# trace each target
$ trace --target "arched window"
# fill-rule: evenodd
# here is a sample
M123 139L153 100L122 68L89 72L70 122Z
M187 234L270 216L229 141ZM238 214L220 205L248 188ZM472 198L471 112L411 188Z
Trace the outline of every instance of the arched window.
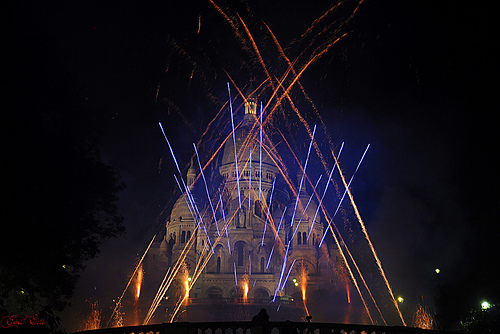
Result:
M260 259L260 272L263 272L261 273L265 272L265 259L266 258L262 257Z
M214 273L219 273L223 270L222 265L222 261L224 258L224 250L222 245L218 244L214 249L214 254L210 259L210 261L207 267L207 272Z
M303 232L303 239L302 237L303 241L303 244L306 245L307 245L307 233L305 232Z
M188 230L187 233L186 238L186 242L190 242L189 241L191 237L191 231Z
M222 291L220 288L216 287L210 287L207 292L208 296L208 298L213 299L217 299L222 298Z
M173 232L173 244L177 243L176 242L176 234L177 233Z
M255 215L261 218L262 218L262 205L261 201L257 200L255 203Z
M301 245L301 241L302 237L301 239L302 234L303 233L299 232L297 234L297 245Z
M270 294L269 293L265 288L261 287L260 287L256 289L254 293L254 298L258 299L262 299L269 298Z
M237 260L236 262L237 266L242 267L244 264L244 254L245 242L241 241L238 241L235 245L236 254Z
M186 239L186 232L184 229L181 234L181 238L180 242L181 244L185 243Z
M315 235L313 232L312 239L312 244L314 247L315 243Z

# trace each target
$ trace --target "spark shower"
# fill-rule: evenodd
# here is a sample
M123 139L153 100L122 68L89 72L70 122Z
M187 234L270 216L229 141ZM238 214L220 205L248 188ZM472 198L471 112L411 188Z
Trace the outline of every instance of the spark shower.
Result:
M299 81L305 72L348 34L344 27L355 15L363 1L357 2L346 19L326 26L319 35L313 36L314 31L325 24L327 18L345 3L333 5L312 23L299 40L310 42L295 59L290 59L269 27L262 23L278 51L280 62L287 65L282 74L275 71L262 54L263 50L240 15L232 14L210 1L214 9L224 18L245 51L253 54L252 60L265 79L254 89L252 78L240 88L228 73L228 97L197 143L193 143L193 153L189 165L177 160L175 152L161 123L159 125L177 172L174 176L180 195L162 232L151 241L130 279L135 276L150 250L165 258L157 271L162 272L155 292L142 322L146 324L163 318L154 318L161 304L166 304L166 321L173 322L197 302L205 298L213 302L232 297L234 304L259 304L263 300L278 313L283 312L294 298L300 300L302 314L309 315L308 303L314 303L313 291L329 280L336 290L343 289L349 305L353 297L350 285L356 290L368 322L387 324L385 312L396 312L400 323L406 324L355 200L351 185L370 146L368 142L364 152L360 152L358 165L347 177L340 158L345 143L334 144L317 108ZM366 276L337 224L353 229L351 210L357 227L363 236L384 287L382 292L378 283L376 294ZM311 127L297 105L297 90L314 111L319 125ZM307 151L296 149L302 133L307 137ZM194 62L190 80L196 75L203 76ZM310 168L310 159L314 159L322 172ZM169 40L179 54L183 55L182 47ZM209 283L218 277L225 282L220 285ZM141 280L147 281L150 272L146 270ZM392 309L388 311L387 302L379 303L385 297ZM174 216L176 209L184 215ZM188 168L186 180L182 173ZM198 32L202 29L200 16ZM158 84L157 99L161 90Z

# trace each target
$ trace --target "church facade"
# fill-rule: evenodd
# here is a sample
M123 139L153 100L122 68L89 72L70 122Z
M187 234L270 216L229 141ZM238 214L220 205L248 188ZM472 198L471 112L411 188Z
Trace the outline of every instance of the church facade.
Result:
M175 309L174 305L185 293L189 294L181 307L178 319L189 321L248 320L263 307L267 308L272 320L287 319L298 321L306 315L304 298L322 289L331 289L335 286L332 273L335 267L333 259L338 258L335 248L327 249L326 242L319 248L319 243L324 231L321 213L302 180L303 171L299 168L295 177L284 177L288 172L283 170L283 160L273 152L272 143L262 134L257 109L257 100L248 89L246 96L244 118L236 121L234 135L228 134L225 142L213 161L213 166L204 170L202 174L196 160L192 161L185 180L186 191L177 199L166 222L164 233L152 246L146 262L146 270L157 275L161 279L169 269L178 271L176 279L167 292L163 312L167 314Z

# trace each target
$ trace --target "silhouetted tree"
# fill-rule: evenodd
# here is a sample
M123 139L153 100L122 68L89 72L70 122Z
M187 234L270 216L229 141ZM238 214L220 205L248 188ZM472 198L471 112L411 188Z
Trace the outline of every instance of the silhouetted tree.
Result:
M102 129L102 117L94 110L88 107L79 93L76 81L49 56L34 52L29 48L14 47L10 52L15 56L8 60L9 67L2 75L6 83L5 96L2 100L1 149L0 169L2 178L2 211L0 238L0 317L8 314L31 315L43 313L50 327L57 328L53 311L62 309L73 292L77 281L86 261L96 256L102 241L118 235L124 231L123 218L118 215L117 205L118 193L124 186L113 167L103 162L97 149L98 137Z
M497 332L500 325L500 313L497 307L494 304L491 308L485 309L478 309L470 310L468 314L461 318L458 329L460 332L469 333L475 333L479 334L488 333L493 333Z

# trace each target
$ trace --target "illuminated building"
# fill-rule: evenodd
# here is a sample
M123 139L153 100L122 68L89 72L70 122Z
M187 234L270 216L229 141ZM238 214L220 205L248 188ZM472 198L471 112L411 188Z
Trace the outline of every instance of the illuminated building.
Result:
M309 194L304 184L296 196L303 173L299 167L295 185L287 183L273 153L268 153L271 146L265 139L261 152L259 114L257 110L258 100L250 95L253 89L249 88L246 94L244 119L236 120L234 136L229 136L212 163L201 176L195 157L187 173L186 183L194 197L195 208L185 191L177 200L166 223L165 234L153 246L148 256L146 274L157 276L159 284L168 267L173 267L185 250L185 258L176 283L172 285L166 295L168 299L162 303L164 314L170 312L178 298L184 294L183 277L191 277L199 265L202 254L212 253L207 264L189 292L189 299L185 302L177 319L192 321L248 320L262 307L266 307L273 320L285 319L300 320L304 315L301 287L306 287L308 297L320 289L333 289L336 284L332 275L334 264L330 259L339 259L337 249L328 250L325 242L319 249L319 242L324 232L324 227L317 209L317 203ZM207 199L203 177L206 178L212 202L212 208ZM155 321L166 321L157 317ZM286 257L286 267L282 268ZM277 288L280 282L283 289Z

